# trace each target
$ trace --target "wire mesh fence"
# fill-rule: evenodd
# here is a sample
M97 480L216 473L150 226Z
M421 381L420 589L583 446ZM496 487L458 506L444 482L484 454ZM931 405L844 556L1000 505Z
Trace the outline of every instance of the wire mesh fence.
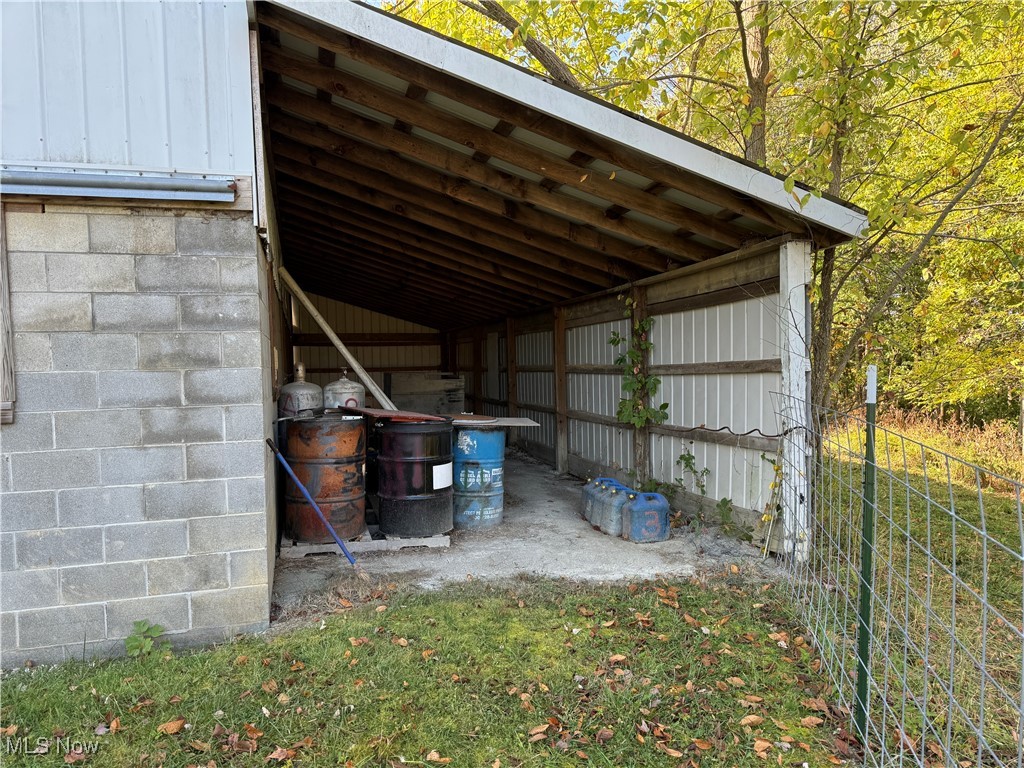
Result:
M809 478L811 507L804 548L793 547L787 557L791 590L818 649L840 711L851 713L851 732L859 736L867 766L991 766L1024 768L1024 488L1019 480L1002 477L878 426L874 433L875 494L865 492L866 452L871 424L863 417L834 411L799 408L784 404L781 414L810 413L811 452L806 467L799 451L784 457L783 472ZM859 703L866 717L861 734L853 725ZM866 639L862 664L858 664L858 632ZM858 696L858 671L864 692Z

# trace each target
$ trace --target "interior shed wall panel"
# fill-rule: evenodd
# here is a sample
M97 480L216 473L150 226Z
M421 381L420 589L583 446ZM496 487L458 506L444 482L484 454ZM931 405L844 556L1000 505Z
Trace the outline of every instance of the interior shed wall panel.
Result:
M70 165L124 166L150 170L253 175L254 152L247 10L242 2L134 2L115 0L82 3L57 0L0 3L2 21L3 161Z
M314 305L337 334L373 334L377 333L400 334L432 333L435 329L313 294L308 294ZM440 345L408 346L353 346L349 349L365 369L419 368L425 370L439 370L441 361ZM341 377L340 370L348 365L334 346L296 346L297 361L302 361L311 372L306 379L322 386ZM321 330L309 314L300 307L296 310L299 333L320 334ZM377 383L383 383L384 371L369 371ZM355 376L350 371L349 378L354 380Z

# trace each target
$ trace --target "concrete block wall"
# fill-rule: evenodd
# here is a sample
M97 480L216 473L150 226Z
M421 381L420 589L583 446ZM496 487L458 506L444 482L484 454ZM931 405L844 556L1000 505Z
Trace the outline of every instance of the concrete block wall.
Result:
M136 619L160 624L176 642L210 641L268 625L273 532L267 513L273 475L263 441L271 416L265 274L251 214L49 206L7 211L5 218L14 336L16 388L14 423L0 428L0 659L3 667L119 653Z

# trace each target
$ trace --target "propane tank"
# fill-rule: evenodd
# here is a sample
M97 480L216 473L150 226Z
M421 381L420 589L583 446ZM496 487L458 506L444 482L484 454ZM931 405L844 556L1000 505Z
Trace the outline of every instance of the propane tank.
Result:
M279 418L293 417L302 414L308 415L321 413L323 409L323 390L318 385L305 381L305 365L297 362L294 381L281 387L278 399L278 414Z
M326 385L323 391L324 408L352 407L365 408L365 389L362 385L347 378L347 369L343 369L343 374L341 378Z

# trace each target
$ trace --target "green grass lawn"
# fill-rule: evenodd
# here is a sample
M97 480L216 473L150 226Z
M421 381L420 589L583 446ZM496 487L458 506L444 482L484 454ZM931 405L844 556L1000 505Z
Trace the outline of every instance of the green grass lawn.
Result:
M499 587L475 583L432 593L380 590L358 606L339 600L334 613L274 639L250 638L208 651L138 661L122 660L13 673L3 678L0 725L17 738L54 737L99 744L80 764L103 766L375 766L422 765L485 766L736 766L833 764L846 754L842 716L828 705L829 691L781 590L774 584L748 583L731 571L711 580L713 585L674 583L581 587L567 582L525 581ZM3 766L66 764L54 750L44 756L3 755Z

